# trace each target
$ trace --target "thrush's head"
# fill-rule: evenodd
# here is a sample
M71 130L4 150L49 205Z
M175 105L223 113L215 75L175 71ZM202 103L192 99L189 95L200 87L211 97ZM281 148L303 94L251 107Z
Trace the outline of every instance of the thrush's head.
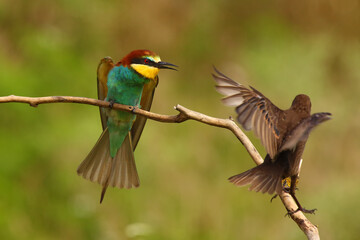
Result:
M149 50L134 50L124 57L120 62L121 65L130 67L134 69L137 73L146 78L154 80L157 75L160 69L167 69L176 70L176 69L172 67L178 67L175 65L170 63L164 62L162 62L159 56L155 53Z
M311 103L310 99L307 95L303 94L298 94L294 99L291 106L291 109L297 112L303 112L309 114L310 114L311 110Z

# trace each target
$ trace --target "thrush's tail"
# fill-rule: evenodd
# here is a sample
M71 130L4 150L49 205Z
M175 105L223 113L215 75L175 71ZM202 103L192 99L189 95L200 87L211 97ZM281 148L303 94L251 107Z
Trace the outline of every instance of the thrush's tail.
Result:
M282 176L285 168L281 165L276 163L272 163L271 160L264 159L266 160L261 164L249 170L237 175L230 177L228 180L238 186L250 185L249 190L259 192L273 194L275 193L280 194L282 190L282 184L281 186Z
M96 182L103 186L100 203L102 201L108 186L122 188L135 188L139 186L139 180L137 172L129 134L125 138L123 143L113 159L110 155L110 142L108 129L106 128L93 148L86 158L80 165L77 170L77 173L84 178L93 182Z

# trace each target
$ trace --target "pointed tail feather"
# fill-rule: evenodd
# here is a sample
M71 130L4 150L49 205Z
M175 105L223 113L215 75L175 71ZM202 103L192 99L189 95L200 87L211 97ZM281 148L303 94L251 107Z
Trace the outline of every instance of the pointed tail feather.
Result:
M130 135L129 133L125 138L123 143L121 147L118 151L114 159L113 164L112 170L109 179L109 185L113 187L124 188L135 188L140 185L134 158L134 157Z
M135 188L139 186L139 180L134 159L131 142L128 134L114 158L111 158L110 153L110 142L108 129L106 128L93 148L86 158L80 165L77 170L78 175L93 182L96 182L103 186L100 202L101 203L106 192L107 187L109 186L121 188Z
M250 185L249 190L259 192L273 194L275 193L280 194L282 190L281 179L282 181L282 175L284 170L282 166L278 164L270 162L265 161L264 163L240 174L230 177L228 180L237 186L241 186Z
M109 175L111 167L111 161L109 143L110 145L109 137L109 133L106 127L97 142L93 148L87 156L79 166L77 170L78 175L90 181L100 183L98 184L104 185Z

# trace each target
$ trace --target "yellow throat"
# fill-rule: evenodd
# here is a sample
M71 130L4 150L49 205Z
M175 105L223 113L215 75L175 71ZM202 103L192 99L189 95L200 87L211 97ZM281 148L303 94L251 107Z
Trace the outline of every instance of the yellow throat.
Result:
M133 69L143 76L150 79L156 79L154 78L158 75L159 69L155 67L141 64L136 64L134 63L130 65ZM159 62L161 61L160 57L157 56L153 57L148 56L147 58L148 58L154 61L155 62Z

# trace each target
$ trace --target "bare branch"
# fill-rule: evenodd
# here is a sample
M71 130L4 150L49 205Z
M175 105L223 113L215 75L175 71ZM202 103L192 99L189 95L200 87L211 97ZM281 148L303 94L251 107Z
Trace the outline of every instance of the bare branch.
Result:
M240 141L245 147L248 152L254 161L257 165L261 164L263 161L262 157L260 155L256 149L248 138L242 131L232 120L228 119L221 119L208 116L201 113L196 112L186 108L180 105L178 105L174 108L177 110L185 117L186 117L186 120L190 119L207 124L213 126L220 127L228 129L233 132L233 133Z
M258 152L247 137L241 130L232 120L215 118L190 110L180 105L174 106L175 110L179 111L179 115L163 115L150 112L131 106L114 103L112 108L115 109L134 113L135 114L143 116L156 121L168 123L180 123L184 121L192 119L209 125L225 128L233 132L235 135L241 142L254 160L256 164L261 164L263 160ZM109 102L95 99L82 97L64 96L33 97L26 97L10 95L11 96L0 97L0 103L18 102L23 103L28 103L31 107L36 107L41 104L52 103L74 103L85 104L108 108L111 104Z
M193 120L213 126L228 129L238 138L257 165L261 164L264 161L258 152L251 142L238 126L230 119L221 119L208 116L201 113L190 110L180 105L173 107L180 113L176 115L163 115L150 112L131 106L114 103L113 105L113 109L129 112L149 118L156 121L167 123L180 123L189 120ZM18 102L23 103L27 103L36 108L39 104L52 103L76 103L85 104L108 108L110 107L110 103L105 101L82 97L62 96L36 97L26 97L10 95L8 96L0 97L0 103ZM305 234L309 240L316 240L320 239L317 227L310 222L300 210L298 212L291 214L291 218L296 222L299 227ZM297 206L291 195L283 191L280 197L285 207L289 211L293 211L297 209Z
M317 227L308 220L304 214L300 211L299 211L290 215L290 216L297 224L301 230L302 230L309 240L320 240L319 232L318 231ZM294 200L289 193L283 191L280 195L281 200L288 211L294 211L298 208Z

